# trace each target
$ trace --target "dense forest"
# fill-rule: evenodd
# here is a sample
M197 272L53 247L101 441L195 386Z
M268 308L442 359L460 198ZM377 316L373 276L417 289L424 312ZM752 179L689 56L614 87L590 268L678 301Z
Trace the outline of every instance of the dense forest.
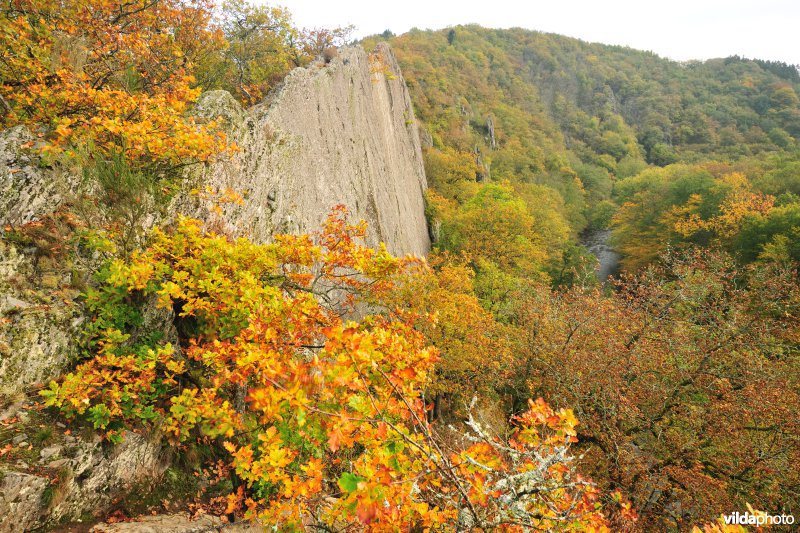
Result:
M588 227L609 226L614 215L617 241L627 264L633 270L655 259L668 243L691 242L706 244L713 238L725 238L728 249L753 262L767 244L790 239L797 185L796 178L800 124L800 76L793 66L734 57L703 62L678 63L627 48L586 43L565 37L522 30L492 30L469 26L434 32L413 31L392 40L429 140L426 156L428 174L435 192L431 208L443 210L442 223L452 226L443 233L444 247L460 249L461 221L484 180L514 189L514 195L534 209L542 209L542 199L554 207L539 215L539 270L553 272L570 238ZM736 227L718 228L726 214ZM749 214L763 215L757 223ZM643 214L635 206L648 206Z
M513 329L507 373L478 376L515 411L520 398L541 396L576 411L584 470L606 489L620 489L633 503L644 529L684 528L734 505L793 510L797 506L798 480L787 473L798 459L797 426L790 412L798 397L796 262L800 232L799 74L795 66L737 57L679 64L650 53L518 29L498 30L461 26L435 32L414 30L402 36L385 35L367 40L389 39L401 63L426 138L425 161L430 184L429 211L437 254L462 263L473 272L474 293L500 324ZM591 274L595 264L580 244L581 232L611 227L612 241L622 255L623 276L604 292Z
M367 230L335 205L324 227L314 235L277 235L269 245L231 237L213 225L185 217L146 229L147 210L166 209L192 169L236 151L220 122L195 119L190 109L203 90L226 89L245 105L259 103L293 67L323 68L350 37L351 28L300 30L286 10L232 0L217 7L202 0L142 2L20 0L3 4L0 20L0 125L30 128L39 135L27 148L44 166L80 173L86 186L49 219L3 229L3 243L33 248L48 261L72 265L89 256L99 267L73 279L86 319L72 371L35 391L45 414L115 446L129 430L159 437L175 451L167 497L208 513L259 520L280 530L363 531L743 531L722 523L720 516L738 510L790 515L800 506L800 288L796 271L800 253L800 76L794 65L736 57L680 64L649 53L524 30L493 30L471 26L370 37L360 43L368 50L387 39L402 67L418 120L428 181L427 212L434 248L428 258L399 257L360 244ZM595 277L596 259L580 243L583 232L608 228L622 259L622 274L605 284ZM170 316L176 337L168 339L151 324L154 309ZM204 191L217 204L247 201L236 191ZM0 439L0 462L17 462L22 452ZM134 515L134 501L117 512Z

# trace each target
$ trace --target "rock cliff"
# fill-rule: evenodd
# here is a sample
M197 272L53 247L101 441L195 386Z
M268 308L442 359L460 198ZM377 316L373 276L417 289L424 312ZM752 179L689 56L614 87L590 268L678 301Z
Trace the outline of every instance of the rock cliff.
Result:
M245 111L227 92L207 92L195 106L198 116L224 119L230 138L240 148L235 154L187 174L185 191L176 197L167 212L168 219L180 213L204 217L231 233L264 242L277 232L310 232L316 230L334 205L345 204L355 220L362 218L369 222L368 245L384 242L391 253L425 255L430 245L424 214L423 194L426 184L417 129L407 90L393 54L385 44L370 54L357 47L342 49L328 64L320 63L292 72L264 103ZM0 243L0 450L6 450L0 457L0 532L29 530L101 512L127 492L131 484L144 485L167 468L159 445L132 435L125 444L111 450L86 436L74 436L38 415L34 402L36 388L66 371L75 357L85 317L80 294L100 262L97 256L71 257L54 247L71 221L61 206L70 205L82 194L80 169L50 167L36 157L37 136L21 126L0 133L0 228L5 228ZM243 195L243 205L225 204L221 216L207 211L207 201L189 193L191 188L231 189ZM35 237L23 242L14 239L14 229L32 225ZM163 210L143 218L150 223L163 219ZM169 317L158 316L169 335Z
M317 230L331 208L338 204L346 205L354 219L365 219L369 224L368 243L373 246L383 241L391 253L425 256L430 246L424 212L423 192L426 184L418 132L405 82L390 49L384 43L369 55L360 47L343 48L328 65L318 64L291 72L281 86L270 95L267 101L244 112L227 92L217 91L206 93L197 104L198 113L208 118L224 117L232 139L241 148L234 156L214 165L205 172L200 181L220 189L229 188L245 196L245 205L225 210L228 230L264 242L274 232L308 232Z

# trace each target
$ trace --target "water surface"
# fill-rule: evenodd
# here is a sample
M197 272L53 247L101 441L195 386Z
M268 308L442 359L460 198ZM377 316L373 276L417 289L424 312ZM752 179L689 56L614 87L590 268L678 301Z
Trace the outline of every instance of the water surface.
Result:
M580 241L592 254L596 256L599 262L599 266L596 274L599 280L605 283L610 276L616 276L619 272L619 266L620 254L615 251L609 244L609 240L611 236L611 230L607 229L601 229L597 230L590 230L581 234Z

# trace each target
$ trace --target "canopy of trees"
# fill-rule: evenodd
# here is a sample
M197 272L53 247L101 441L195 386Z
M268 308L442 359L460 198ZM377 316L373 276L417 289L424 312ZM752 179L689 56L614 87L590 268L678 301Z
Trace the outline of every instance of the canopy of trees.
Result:
M394 47L410 87L425 141L426 168L432 188L428 204L436 250L451 258L454 253L474 272L474 293L505 329L510 363L499 367L491 386L506 411L523 410L526 397L541 395L579 412L582 463L605 488L626 493L641 518L632 528L651 531L682 530L734 508L796 509L797 481L784 473L798 458L798 429L789 411L798 405L797 271L800 212L798 130L800 78L792 65L734 57L703 62L677 63L643 52L518 29L498 30L460 26L440 31L413 31L401 36L383 35ZM575 240L586 229L610 228L626 275L602 292L591 275L593 261ZM619 530L632 525L613 522Z

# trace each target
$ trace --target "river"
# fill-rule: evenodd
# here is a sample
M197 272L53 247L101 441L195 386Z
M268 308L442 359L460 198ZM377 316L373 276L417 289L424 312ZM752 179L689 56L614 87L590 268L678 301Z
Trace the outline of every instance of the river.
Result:
M585 231L580 237L580 241L592 254L596 256L599 262L599 266L596 274L599 280L605 283L609 277L617 275L619 271L619 265L620 255L609 244L609 240L611 236L611 230L607 229Z

